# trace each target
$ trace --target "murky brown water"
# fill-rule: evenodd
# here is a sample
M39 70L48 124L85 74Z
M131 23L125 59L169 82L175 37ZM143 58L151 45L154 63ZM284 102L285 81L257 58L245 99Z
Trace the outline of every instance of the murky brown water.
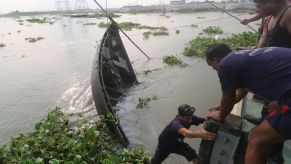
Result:
M107 19L79 18L58 17L55 24L32 24L25 21L20 26L18 20L24 20L28 17L18 18L0 18L0 43L7 45L0 50L0 143L6 143L10 137L19 133L25 133L32 130L35 123L45 116L50 109L57 105L63 108L65 112L74 113L82 112L86 116L94 117L95 111L90 88L90 72L93 56L95 55L97 42L101 40L105 29L100 29L97 25L91 26L82 25L88 23L98 23ZM122 125L129 138L131 143L144 145L153 154L157 141L158 135L164 127L176 114L177 106L183 103L187 103L197 108L197 115L204 116L208 107L216 104L219 100L220 95L218 78L216 74L202 59L185 57L181 54L187 42L200 33L206 26L221 26L227 35L251 30L245 26L241 25L235 20L227 15L217 12L202 12L189 14L169 13L167 18L158 14L138 14L134 15L124 14L115 21L120 22L129 21L151 26L164 26L168 28L170 35L163 37L151 37L145 41L142 34L144 30L134 30L126 32L152 59L148 61L125 37L121 35L138 78L140 84L132 88L124 99L119 105L120 109L119 113ZM162 60L163 56L176 54L189 66L185 68L166 66ZM149 102L148 108L136 109L138 98L151 97L156 95L159 99ZM171 156L166 163L185 163L184 159ZM43 40L33 43L26 42L24 38L42 36ZM194 147L198 148L199 139L186 140ZM250 16L245 13L234 13L242 19ZM158 69L145 76L142 71ZM192 24L197 24L198 28L188 27ZM176 30L180 30L180 34L176 34ZM196 17L206 17L200 20ZM252 27L258 27L253 22Z

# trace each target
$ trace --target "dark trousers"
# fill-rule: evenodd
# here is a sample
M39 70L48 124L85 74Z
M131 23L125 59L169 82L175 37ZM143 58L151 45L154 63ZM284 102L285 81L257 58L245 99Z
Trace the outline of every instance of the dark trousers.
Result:
M284 145L284 142L280 143L274 144L269 148L268 155L269 160L270 160L278 164L282 164L284 163L284 159L282 153ZM268 112L267 105L268 107L268 103L267 101L264 105L263 110L262 108L261 114L263 118L267 118L269 113Z
M197 155L194 149L191 148L187 143L183 142L176 148L177 149L171 150L160 148L158 147L156 150L155 154L151 161L152 164L161 164L169 155L169 154L173 153L178 154L183 156L189 161L191 161L197 158Z

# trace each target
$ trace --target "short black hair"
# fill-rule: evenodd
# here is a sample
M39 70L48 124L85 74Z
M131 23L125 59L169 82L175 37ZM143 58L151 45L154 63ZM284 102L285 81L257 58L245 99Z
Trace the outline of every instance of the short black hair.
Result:
M213 43L215 44L210 44L206 50L205 53L207 59L212 60L215 58L221 59L228 55L231 51L231 50L226 44L222 43Z

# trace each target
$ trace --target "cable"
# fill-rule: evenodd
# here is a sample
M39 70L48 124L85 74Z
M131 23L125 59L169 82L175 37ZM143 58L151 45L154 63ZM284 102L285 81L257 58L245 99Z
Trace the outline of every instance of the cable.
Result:
M221 11L225 13L238 20L238 21L242 21L240 19L226 11L219 8L215 5L209 1L207 0L205 1L207 2L216 8L216 9ZM253 31L257 33L257 30L256 30L249 25L247 23L247 26L253 30Z

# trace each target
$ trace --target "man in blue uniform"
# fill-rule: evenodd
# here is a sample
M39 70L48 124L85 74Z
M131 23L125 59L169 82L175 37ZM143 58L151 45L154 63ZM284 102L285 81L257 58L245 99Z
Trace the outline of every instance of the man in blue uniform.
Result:
M264 121L250 131L248 140L248 144L245 161L248 164L262 164L266 163L267 148L272 144L279 143L291 138L291 131L288 129L291 125L291 49L287 48L270 47L251 50L236 51L232 52L224 43L216 43L211 45L210 45L206 51L206 60L209 66L210 66L217 71L221 83L222 95L220 105L213 107L214 112L210 112L206 117L222 121L231 111L235 103L239 102L247 93L249 91L263 97L271 102L268 107L269 115Z
M193 115L195 111L195 108L190 106L186 104L183 104L178 107L178 114L164 129L160 135L158 145L154 157L151 159L147 158L146 163L159 164L167 158L170 153L178 154L183 156L189 161L193 161L195 164L197 157L197 155L194 149L191 148L188 144L183 141L185 137L190 138L202 138L210 140L214 140L215 134L207 132L202 128L196 131L189 130L190 126L193 125L199 126L197 125L204 123L205 119Z

